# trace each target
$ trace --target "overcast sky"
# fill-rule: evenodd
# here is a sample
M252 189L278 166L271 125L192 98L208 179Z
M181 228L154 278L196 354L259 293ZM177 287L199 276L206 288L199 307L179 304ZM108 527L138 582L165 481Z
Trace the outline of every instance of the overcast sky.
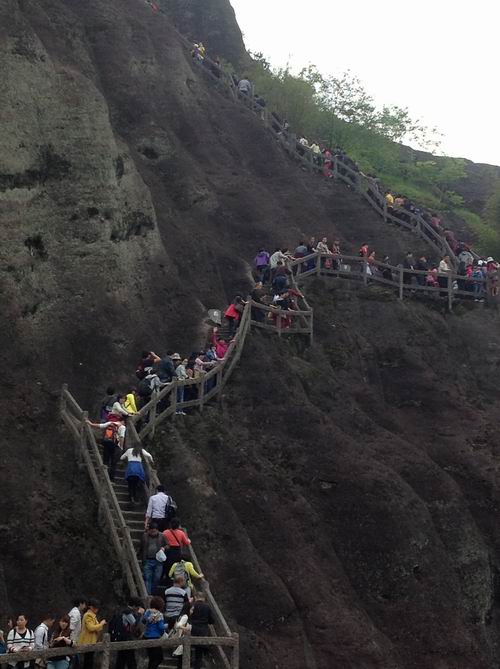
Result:
M500 3L496 0L478 0L461 3L456 0L422 0L404 3L399 0L344 2L326 0L231 0L248 49L262 51L276 67L290 64L296 71L312 62L325 74L339 74L348 69L359 77L377 102L408 107L412 116L421 119L427 126L437 126L444 135L441 151L449 155L500 165Z

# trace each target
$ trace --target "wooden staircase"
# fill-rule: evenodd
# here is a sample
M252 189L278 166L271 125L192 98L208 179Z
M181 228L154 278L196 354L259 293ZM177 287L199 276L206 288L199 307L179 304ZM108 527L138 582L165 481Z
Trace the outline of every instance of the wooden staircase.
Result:
M131 595L140 596L146 604L148 599L141 568L137 555L143 533L146 507L145 503L135 506L129 502L127 485L124 479L125 462L117 462L115 480L111 482L108 473L108 469L103 463L100 450L92 430L86 421L88 414L82 410L67 388L63 386L61 397L61 416L64 422L75 438L75 459L81 465L87 468L98 503L98 521L103 530L109 538L121 567ZM206 659L207 665L223 669L237 669L239 665L239 642L238 635L232 633L209 587L208 583L204 583L204 590L216 623L211 629L211 652ZM149 480L149 488L144 491L149 496L160 482L155 471L145 461L145 466ZM165 649L163 669L176 669L178 660L172 657L169 650ZM202 571L193 547L189 546L190 559L198 571ZM129 429L132 442L139 438L132 423Z

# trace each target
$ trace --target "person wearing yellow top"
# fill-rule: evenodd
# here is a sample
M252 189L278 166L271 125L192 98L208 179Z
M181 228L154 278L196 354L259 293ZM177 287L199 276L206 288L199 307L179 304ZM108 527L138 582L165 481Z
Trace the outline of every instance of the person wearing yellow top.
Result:
M138 412L136 402L135 394L132 392L126 395L126 400L124 404L124 408L131 414L134 414Z
M204 575L196 571L192 563L192 562L181 560L174 563L170 569L169 574L169 578L176 580L177 577L181 576L185 579L186 588L185 588L189 598L191 598L192 584L192 578L199 579L199 580L204 579Z
M385 199L388 207L393 207L394 203L394 198L391 192L390 191L386 191L385 195Z
M104 620L98 622L97 617L97 613L99 609L99 602L93 598L88 601L88 609L84 615L82 621L82 626L80 635L78 641L78 645L89 645L96 644L99 636L107 622ZM94 653L85 653L84 656L83 669L93 669Z

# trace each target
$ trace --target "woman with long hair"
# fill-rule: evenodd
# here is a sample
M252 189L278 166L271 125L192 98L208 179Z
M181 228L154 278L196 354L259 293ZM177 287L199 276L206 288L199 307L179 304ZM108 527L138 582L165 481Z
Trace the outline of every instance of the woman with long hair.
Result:
M138 502L139 491L140 487L144 488L146 480L146 476L143 464L144 458L148 458L151 464L154 462L151 454L142 448L140 441L137 441L133 447L127 449L123 454L120 459L126 461L127 465L125 473L125 479L127 482L130 502L134 504Z
M70 621L69 616L65 615L59 619L58 624L51 638L50 643L50 648L73 647L73 642L70 637L71 630L70 629ZM70 661L70 656L60 657L50 659L47 663L47 669L68 669Z

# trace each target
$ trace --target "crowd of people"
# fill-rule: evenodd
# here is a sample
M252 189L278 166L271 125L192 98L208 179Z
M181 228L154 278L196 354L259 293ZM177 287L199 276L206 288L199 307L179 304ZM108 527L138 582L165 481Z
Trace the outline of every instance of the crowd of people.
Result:
M163 595L154 595L145 602L139 597L129 596L126 606L121 607L111 615L109 621L98 616L101 606L97 599L82 596L76 598L67 614L57 615L52 612L47 612L35 629L30 628L28 617L24 612L6 620L6 631L0 631L0 654L9 654L8 666L14 669L33 669L37 667L51 669L79 669L94 669L95 652L75 653L28 661L17 661L16 654L25 651L48 651L61 648L76 649L80 646L92 646L98 643L105 632L109 633L111 642L159 639L167 637L180 640L172 653L181 669L183 656L182 635L189 634L193 637L209 637L209 626L214 623L212 612L202 591L193 591L186 587L186 581L180 573L174 576L172 585L166 588ZM117 650L114 669L137 669L136 650ZM164 652L161 646L147 648L148 669L157 669L163 660ZM193 669L201 669L205 647L194 645Z
M348 156L341 147L331 148L316 141L310 142L305 136L301 136L297 139L296 148L299 154L304 155L310 150L313 162L321 168L325 178L335 178L334 162L336 162L338 172L349 178L355 184L356 178L352 172L365 178L372 195L376 193L379 199L385 199L388 213L397 219L410 222L412 215L419 216L430 225L429 229L424 228L423 232L431 237L430 229L446 241L452 254L457 257L464 251L471 251L470 244L457 239L454 232L444 224L438 215L416 204L404 194L394 193L389 189L384 190L377 175L363 173L356 162ZM260 108L266 108L266 102L262 97L256 94L253 85L247 75L240 79L232 75L231 82L243 96L252 96L256 112ZM278 135L288 135L290 131L290 125L286 119L281 119L276 112L271 112L272 126ZM192 55L202 62L206 60L216 64L220 69L220 61L217 57L214 62L207 58L205 46L200 43L194 45ZM484 265L477 263L473 270L479 272ZM488 259L481 259L486 263L492 262Z
M470 293L470 298L482 303L487 295L497 296L500 265L491 257L476 259L466 245L457 250L458 269L454 267L448 254L436 261L423 253L416 257L410 250L397 265L392 265L389 256L376 257L376 250L370 249L368 243L363 243L356 254L365 261L360 269L373 279L380 277L390 282L398 281L399 267L406 270L403 275L403 283L407 286L423 286L443 289L442 296L448 288L448 276L453 275L452 289ZM269 304L280 304L281 295L302 296L290 284L291 271L286 264L290 261L306 258L318 252L322 254L321 269L350 271L350 265L344 263L339 240L335 238L331 244L325 236L318 242L314 236L306 242L301 240L293 252L283 247L278 248L271 254L264 248L260 248L253 261L254 272L257 282L251 294L253 301ZM316 265L316 258L312 257L294 270L299 273L314 269ZM265 284L269 284L270 292L262 291ZM298 308L292 302L291 309ZM258 314L254 314L253 319L259 318Z

